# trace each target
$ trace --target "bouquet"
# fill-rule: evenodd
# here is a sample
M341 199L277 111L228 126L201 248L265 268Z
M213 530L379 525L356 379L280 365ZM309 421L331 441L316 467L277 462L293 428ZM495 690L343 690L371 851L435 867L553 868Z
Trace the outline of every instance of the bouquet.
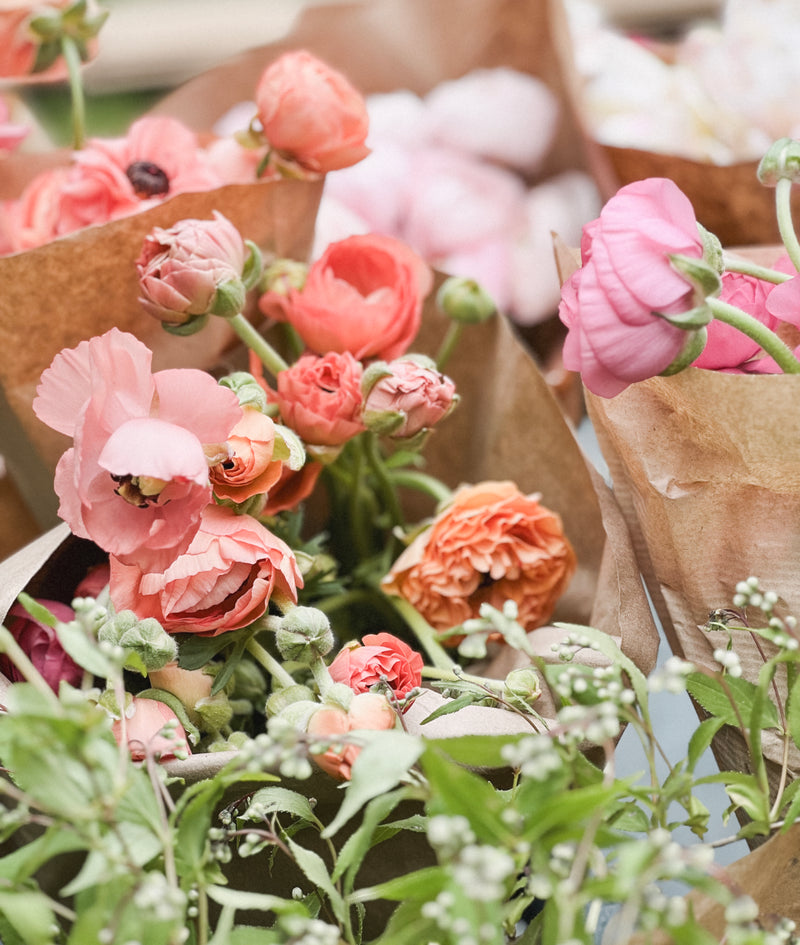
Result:
M775 642L728 628L751 625L745 613L728 607L750 578L769 583L792 608L797 595L794 527L797 485L793 457L795 437L794 375L798 373L796 325L797 249L790 208L796 142L783 138L770 149L758 167L761 184L773 187L783 246L772 251L769 267L720 246L697 222L689 200L670 179L648 179L627 186L608 202L599 219L585 228L580 267L564 285L561 314L569 328L564 361L580 372L588 389L588 408L634 538L641 567L673 651L710 670L720 659L734 661L744 680L753 685L775 654ZM776 786L797 773L797 749L784 728L764 731L763 748ZM725 767L748 767L734 730L726 728L715 742ZM776 673L774 695L780 705L791 704L792 674Z

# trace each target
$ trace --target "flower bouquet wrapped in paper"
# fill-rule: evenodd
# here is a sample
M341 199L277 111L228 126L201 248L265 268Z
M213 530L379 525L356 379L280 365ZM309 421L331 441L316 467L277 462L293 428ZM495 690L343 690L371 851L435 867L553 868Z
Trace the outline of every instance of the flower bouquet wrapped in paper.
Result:
M798 485L794 452L797 436L797 265L800 260L789 207L798 143L783 138L771 148L758 167L761 184L772 187L784 246L753 255L721 250L717 241L697 223L691 203L670 179L648 179L625 186L607 203L599 219L585 228L579 267L564 284L561 314L569 329L564 362L581 372L587 392L588 409L612 476L614 490L631 527L642 571L674 652L708 671L722 662L750 685L767 673L775 673L774 697L781 711L792 704L794 682L771 662L794 638L794 631L760 634L746 614L750 596L760 586L775 591L789 608L797 607L798 585L794 564ZM779 723L763 732L763 749L776 784L798 771L797 749L785 725ZM732 727L723 728L715 743L725 768L747 768L746 754Z

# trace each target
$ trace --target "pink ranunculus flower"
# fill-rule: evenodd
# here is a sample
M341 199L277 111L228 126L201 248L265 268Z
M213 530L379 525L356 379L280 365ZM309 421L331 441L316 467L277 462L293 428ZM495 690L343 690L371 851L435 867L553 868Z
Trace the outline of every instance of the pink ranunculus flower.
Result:
M150 756L161 762L189 756L191 751L185 731L171 708L156 699L133 697L126 711L124 727L121 720L116 719L112 726L112 731L119 744L125 736L132 760L141 762ZM169 722L172 726L171 732L165 733L164 728Z
M140 618L153 617L169 632L212 636L249 625L265 613L270 598L274 595L296 601L298 589L303 583L296 560L290 548L250 515L237 515L232 509L212 504L205 507L200 526L187 550L164 569L146 571L111 558L110 597L116 609L130 609Z
M375 358L390 360L404 354L419 330L423 300L432 288L433 276L428 264L404 243L387 236L370 234L352 236L330 245L318 260L310 266L303 290L291 289L285 294L266 292L259 301L262 312L269 317L289 322L311 350L319 354L349 351L356 359Z
M423 658L403 641L389 633L382 632L364 636L360 644L345 645L330 664L329 669L333 681L346 684L357 693L367 692L384 679L399 700L421 685L421 675L423 667Z
M273 420L256 408L246 407L239 422L235 426L227 440L228 448L227 458L211 467L210 477L215 496L238 503L260 494L266 494L282 478L283 462L274 457L276 431Z
M384 695L376 693L364 692L354 696L349 710L334 706L323 706L311 716L307 728L308 734L318 737L320 741L341 739L341 743L333 744L323 752L312 756L318 765L337 780L351 780L352 767L361 750L361 746L346 739L348 733L369 730L388 730L396 727L398 716Z
M60 499L59 513L76 535L90 539L115 557L149 568L164 567L188 546L200 523L201 513L212 497L205 447L223 444L242 415L235 393L218 385L207 372L191 369L177 369L151 373L151 351L131 334L113 330L59 353L41 378L33 408L40 421L73 438L73 446L63 454L56 468L55 489Z
M385 373L382 365L375 365L378 380L370 387L364 402L364 421L368 427L380 434L385 427L389 436L396 438L412 437L424 430L431 428L449 412L455 403L455 385L451 379L437 370L433 364L428 365L412 358L399 358L385 366Z
M599 218L584 226L581 245L582 265L563 286L559 316L568 329L563 351L565 368L580 372L587 389L600 396L613 397L634 382L662 374L684 349L688 338L687 332L653 313L676 315L695 307L694 289L689 281L670 263L670 254L680 254L700 260L703 255L703 246L691 202L670 179L650 178L622 187L605 205Z
M26 137L30 130L26 125L17 124L12 122L9 108L5 99L0 95L0 155L14 151Z
M306 353L286 370L279 372L277 379L277 401L282 418L308 445L339 447L365 429L361 419L362 399L361 389L362 365L348 352L333 352L320 356Z
M231 222L218 211L214 211L212 220L185 219L166 229L156 226L146 238L136 264L141 290L140 301L147 312L157 319L172 324L183 324L194 317L212 313L220 288L227 291L237 289L243 307L246 290L241 280L248 252L241 234Z
M269 65L261 76L256 89L258 117L268 144L310 171L324 173L352 165L364 158L370 151L365 142L368 130L368 117L364 99L343 75L304 50L287 52Z
M64 650L60 643L55 629L34 619L21 604L15 603L10 609L4 624L35 667L52 689L57 692L62 680L73 686L79 686L83 677L83 670ZM45 599L38 599L38 603L45 607L59 620L66 623L74 618L73 609L61 602ZM0 672L13 682L25 681L25 677L6 654L2 653L0 657Z

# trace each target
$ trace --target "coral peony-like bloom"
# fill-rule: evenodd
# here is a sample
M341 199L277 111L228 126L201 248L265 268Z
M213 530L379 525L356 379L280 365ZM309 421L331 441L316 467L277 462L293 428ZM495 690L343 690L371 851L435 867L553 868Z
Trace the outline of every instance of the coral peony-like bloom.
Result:
M361 644L345 645L330 664L329 670L333 681L346 684L357 693L367 692L373 686L385 680L398 699L402 699L415 688L421 685L421 674L423 666L423 658L403 641L389 633L382 632L363 636Z
M361 420L362 397L361 388L362 366L349 352L332 352L321 356L305 354L286 370L279 372L277 379L277 399L281 417L308 445L339 447L365 428Z
M116 719L111 727L118 744L125 736L131 757L135 761L142 761L150 756L161 762L188 756L191 752L185 730L170 707L156 699L133 697L126 711L124 728L121 720ZM166 725L170 726L165 733L164 729Z
M452 380L434 368L416 360L400 358L386 365L386 372L370 388L365 398L364 409L364 419L367 426L380 434L383 426L389 436L396 438L410 437L432 427L450 411L455 401L455 386Z
M244 304L245 292L242 276L248 253L244 241L236 227L218 211L214 211L212 220L184 219L167 229L157 227L146 237L136 265L140 283L142 307L152 316L167 323L182 324L197 316L212 313L219 304L219 292L225 293L233 304L231 314L238 314Z
M153 617L169 632L192 633L211 636L248 625L263 615L273 594L296 601L298 588L303 582L294 556L290 548L249 515L238 515L231 509L211 504L205 508L199 528L186 551L164 570L144 571L111 558L110 597L117 610L131 609L140 619Z
M78 687L83 677L83 670L64 650L60 643L55 629L34 619L20 603L14 603L4 623L19 645L51 688L57 693L61 680ZM75 617L72 608L60 602L46 599L38 599L38 603L44 606L60 621L69 622ZM13 682L25 681L25 677L6 654L2 653L0 657L0 672Z
M324 173L355 164L370 152L365 143L368 130L368 115L363 97L340 72L333 69L305 50L288 52L276 60L263 72L256 89L258 116L265 137L269 145L311 171Z
M310 717L307 730L310 735L319 737L321 742L331 738L335 740L346 736L352 732L367 730L389 730L396 726L398 717L384 695L366 692L355 695L348 711L335 706L323 706ZM319 766L337 780L351 780L352 767L361 750L361 745L346 742L343 738L342 744L333 744L322 753L312 756Z
M390 360L404 354L419 330L423 300L432 288L433 276L429 266L405 244L390 237L370 234L353 236L331 244L310 268L303 290L291 289L286 293L268 292L261 296L259 303L262 312L269 317L289 322L311 350L319 354L349 351L356 359L375 358Z
M242 418L236 425L227 440L229 457L211 467L210 478L214 492L217 497L238 503L259 494L266 494L282 478L283 462L274 457L275 443L275 426L273 420L255 407L243 408Z
M558 315L569 330L563 348L565 368L580 372L585 385L597 395L611 398L635 382L663 373L682 352L690 335L654 313L674 315L690 310L696 305L694 286L669 262L671 253L699 259L703 257L703 246L691 202L671 180L651 177L622 187L605 205L599 218L584 227L581 247L582 265L563 286Z
M563 532L560 517L540 504L537 495L523 495L513 482L484 482L457 490L448 506L437 516L430 528L421 533L399 557L383 581L384 591L407 599L437 631L443 632L479 615L480 606L485 602L499 609L509 600L517 603L519 624L530 631L546 623L576 569L576 556Z
M201 513L212 497L205 447L223 444L243 413L234 392L219 386L207 372L191 369L174 369L151 374L151 351L131 334L113 330L59 353L41 378L33 408L40 420L73 439L73 446L62 455L55 473L55 489L60 499L59 513L76 535L90 539L114 556L146 568L162 568L187 548L200 523Z

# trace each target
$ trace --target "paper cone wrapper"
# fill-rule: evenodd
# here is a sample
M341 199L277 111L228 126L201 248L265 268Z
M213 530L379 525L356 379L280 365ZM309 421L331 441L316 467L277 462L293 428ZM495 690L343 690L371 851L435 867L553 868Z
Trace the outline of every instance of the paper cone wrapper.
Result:
M673 651L701 667L719 670L712 651L728 642L725 633L701 630L712 610L731 606L736 582L756 575L763 589L778 592L792 614L800 612L800 574L796 565L800 549L800 377L784 375L758 376L733 375L691 368L673 377L655 378L635 384L611 400L587 394L587 408L612 477L614 493L628 520L642 571ZM733 636L746 678L754 682L764 661L750 635L742 631ZM767 757L780 762L781 747L764 732L764 750ZM800 755L792 751L792 772L800 772Z

